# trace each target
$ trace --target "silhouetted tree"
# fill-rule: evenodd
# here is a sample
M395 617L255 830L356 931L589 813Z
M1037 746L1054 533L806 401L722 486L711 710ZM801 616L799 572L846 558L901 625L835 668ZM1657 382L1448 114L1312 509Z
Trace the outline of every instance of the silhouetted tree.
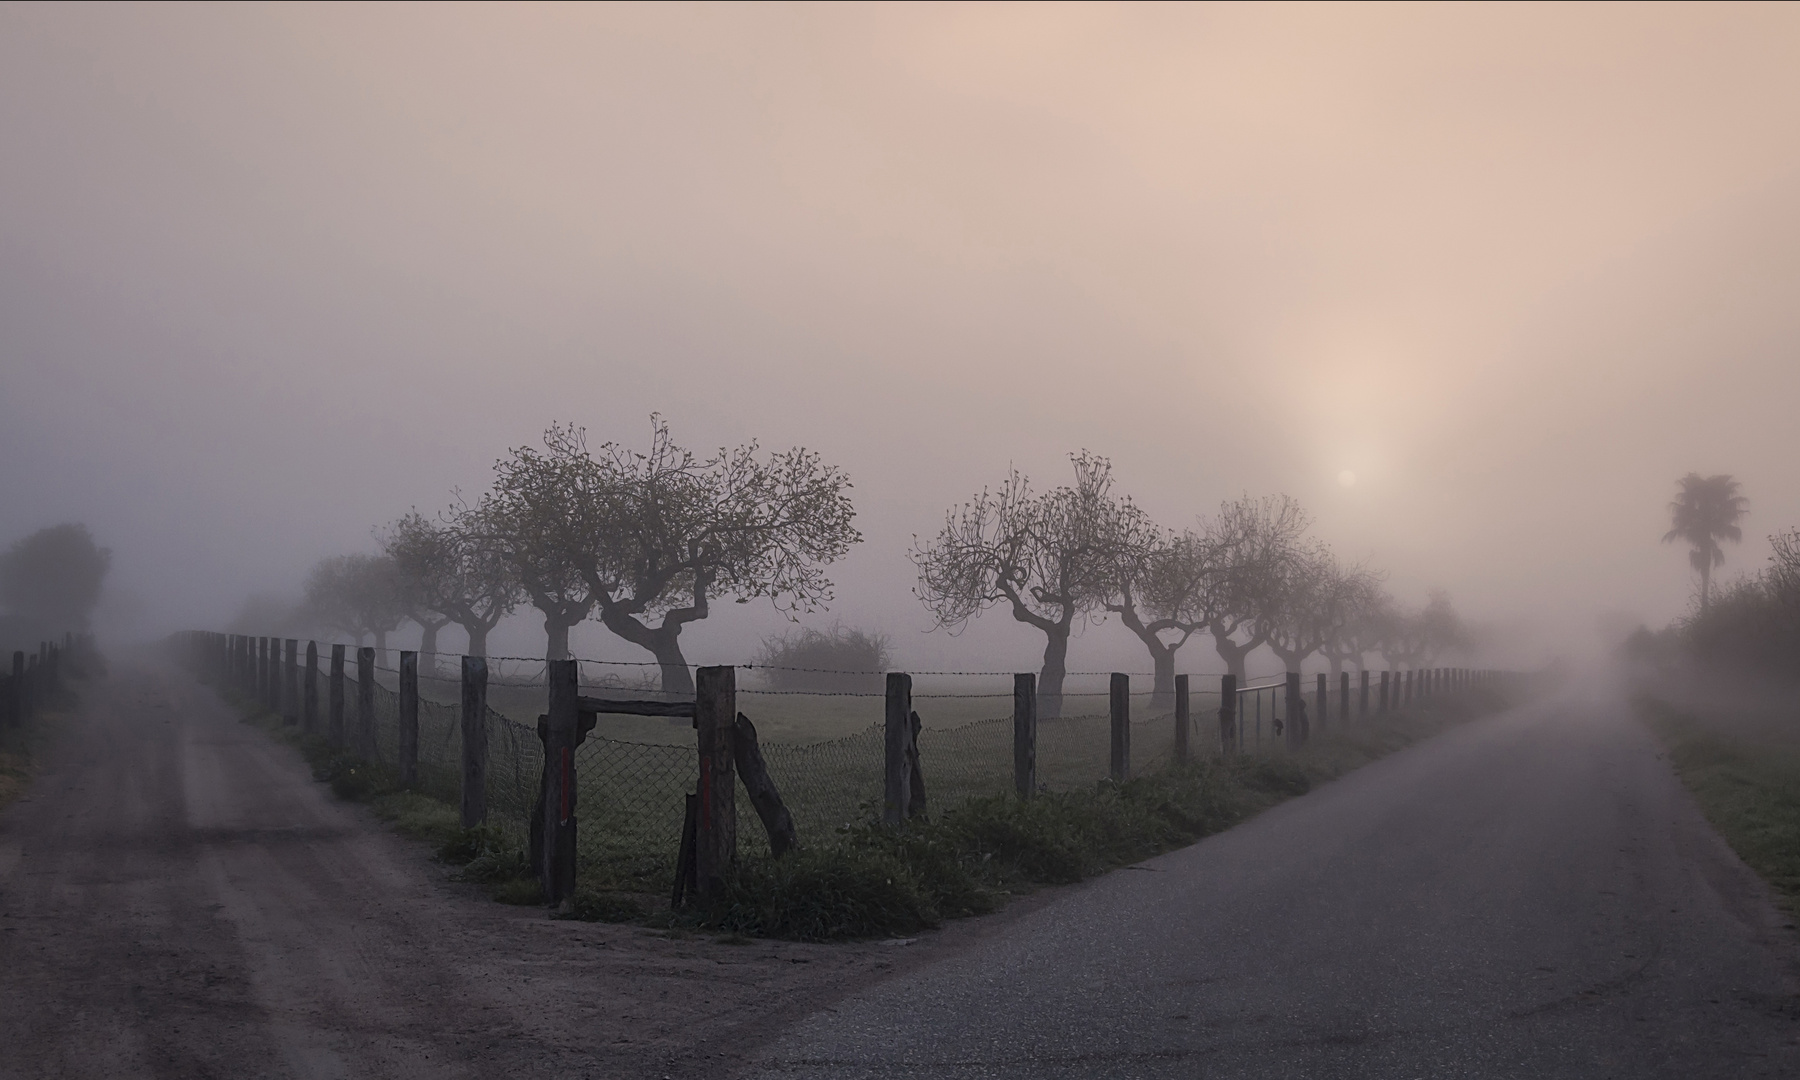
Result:
M577 497L586 480L585 453L578 430L553 427L546 432L544 450L521 446L496 463L493 488L460 517L470 535L502 557L527 599L544 616L547 660L568 659L568 630L588 617L595 601L580 571L580 552L593 528L584 514L588 501Z
M1246 496L1222 505L1219 515L1207 524L1206 534L1226 572L1218 586L1207 627L1214 639L1215 648L1241 686L1247 682L1247 656L1267 642L1277 617L1291 563L1297 556L1311 521L1296 501L1284 494L1257 499Z
M494 544L485 542L469 510L451 525L433 521L413 511L392 525L383 541L384 550L395 565L409 616L423 628L421 652L435 653L439 628L448 623L458 624L468 635L467 655L485 656L487 634L518 605L521 593L511 569Z
M319 561L310 572L304 589L309 611L323 625L351 636L361 643L365 636L373 636L379 665L388 666L387 636L405 621L407 614L394 561L386 556L357 554L328 557Z
M1197 632L1204 630L1215 615L1230 567L1221 560L1221 549L1203 532L1188 529L1175 536L1150 535L1145 542L1121 544L1121 562L1106 606L1145 646L1151 655L1153 672L1152 709L1161 709L1173 706L1176 652Z
M1026 477L1014 468L998 492L983 491L971 501L946 513L945 525L929 544L915 544L911 556L919 573L916 593L941 626L958 629L990 606L1006 605L1016 620L1036 628L1047 637L1039 686L1039 717L1060 717L1069 637L1075 620L1102 609L1127 553L1152 541L1155 529L1129 498L1114 498L1109 460L1084 451L1071 456L1076 482L1037 495Z
M1708 605L1712 569L1725 561L1720 540L1740 542L1742 537L1738 522L1747 510L1747 499L1739 493L1739 483L1726 473L1705 478L1696 473L1689 473L1678 481L1679 489L1676 497L1670 504L1671 528L1663 537L1664 542L1680 540L1691 545L1690 562L1700 575L1700 610L1704 614Z
M45 528L18 541L0 557L0 599L21 627L21 636L54 635L86 629L110 565L111 551L96 546L85 524L69 523Z

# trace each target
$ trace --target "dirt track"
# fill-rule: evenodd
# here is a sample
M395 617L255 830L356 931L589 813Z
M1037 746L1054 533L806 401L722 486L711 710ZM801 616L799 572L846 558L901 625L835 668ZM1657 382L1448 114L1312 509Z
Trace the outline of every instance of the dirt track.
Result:
M822 947L763 942L733 947L704 938L671 940L637 928L552 921L540 911L492 904L312 780L297 754L238 721L210 693L181 675L140 664L86 690L87 703L54 747L29 795L0 820L0 1077L456 1077L718 1075L778 1021L808 1013L848 987L867 984L902 955L880 946ZM921 955L948 947L943 941L918 945Z

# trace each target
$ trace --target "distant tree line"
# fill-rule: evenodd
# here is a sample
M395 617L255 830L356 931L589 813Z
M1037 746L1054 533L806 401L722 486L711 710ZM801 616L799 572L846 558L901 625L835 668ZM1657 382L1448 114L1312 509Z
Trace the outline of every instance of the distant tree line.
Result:
M1290 497L1243 498L1223 504L1216 515L1176 531L1156 523L1127 496L1115 493L1109 460L1084 451L1071 456L1074 483L1039 491L1015 468L1000 485L949 511L939 532L911 552L918 572L917 595L942 627L959 628L981 612L998 606L1045 637L1039 688L1040 716L1060 716L1070 637L1077 623L1114 614L1148 651L1154 673L1153 707L1165 707L1173 698L1177 654L1193 637L1204 636L1241 684L1250 654L1266 646L1293 672L1314 655L1324 658L1335 677L1346 664L1360 668L1372 652L1391 665L1429 666L1440 654L1468 647L1468 636L1445 594L1435 592L1423 610L1407 610L1383 590L1381 575L1361 565L1346 565L1310 533L1310 518Z

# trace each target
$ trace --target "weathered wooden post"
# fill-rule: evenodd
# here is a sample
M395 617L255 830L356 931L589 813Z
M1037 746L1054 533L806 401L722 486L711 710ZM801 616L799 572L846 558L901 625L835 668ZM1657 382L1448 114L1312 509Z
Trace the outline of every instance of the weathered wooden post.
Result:
M1110 775L1113 781L1123 783L1130 778L1130 764L1129 675L1113 672L1110 678Z
M1359 680L1358 719L1366 721L1369 715L1370 707L1370 673L1365 667L1359 671Z
M399 761L399 773L401 785L408 788L416 786L418 771L419 702L418 697L418 655L417 651L401 650L399 660L398 729L397 745Z
M730 666L700 667L696 673L695 725L697 730L700 769L695 838L695 878L697 890L703 897L716 897L722 891L736 856L735 771L735 668Z
M1326 729L1329 719L1329 681L1326 673L1321 672L1316 674L1316 686L1315 693L1317 720L1322 730Z
M1175 677L1175 724L1174 757L1177 764L1187 764L1190 759L1189 734L1190 713L1189 678L1188 674L1180 674Z
M308 734L316 734L319 725L318 662L318 648L316 640L308 640L306 649L303 681L302 731Z
M898 826L909 817L911 794L911 755L908 751L912 741L911 724L911 682L909 673L889 672L886 677L884 798L883 821L890 826Z
M1349 671L1340 672L1339 714L1340 724L1348 726L1351 715L1351 680Z
M328 705L329 709L327 735L329 743L335 748L344 748L346 739L345 724L346 699L345 684L346 646L340 643L332 645L329 674Z
M1297 671L1285 672L1285 694L1286 720L1284 733L1286 746L1289 751L1298 751L1305 739L1303 716L1305 709L1303 693L1301 687L1301 673Z
M548 705L544 742L543 822L541 832L543 848L540 856L541 880L546 903L559 907L574 891L576 872L576 815L577 789L574 753L580 733L579 662L575 660L547 661Z
M377 756L376 728L374 710L375 688L375 648L361 645L357 650L357 679L355 749L358 755L367 761L375 761Z
M1238 720L1238 696L1235 674L1226 674L1221 677L1219 724L1221 753L1229 758L1239 752L1240 740Z
M1037 788L1036 771L1036 741L1037 725L1036 702L1036 675L1027 673L1014 674L1013 742L1014 758L1015 787L1019 797L1028 798L1035 794Z
M483 824L486 816L486 780L488 756L486 713L487 667L485 657L463 656L461 668L461 826L468 830Z
M298 639L286 639L285 644L284 685L283 699L284 707L284 721L291 725L297 725L300 720L301 704L299 698Z

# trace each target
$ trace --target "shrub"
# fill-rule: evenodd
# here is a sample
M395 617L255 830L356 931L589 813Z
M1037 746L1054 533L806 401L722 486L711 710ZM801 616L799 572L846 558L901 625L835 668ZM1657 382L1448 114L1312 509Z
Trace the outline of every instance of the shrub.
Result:
M879 692L883 686L883 674L891 664L890 641L885 635L834 625L827 633L808 628L766 638L754 660L755 667L764 669L761 674L771 689L825 692Z

